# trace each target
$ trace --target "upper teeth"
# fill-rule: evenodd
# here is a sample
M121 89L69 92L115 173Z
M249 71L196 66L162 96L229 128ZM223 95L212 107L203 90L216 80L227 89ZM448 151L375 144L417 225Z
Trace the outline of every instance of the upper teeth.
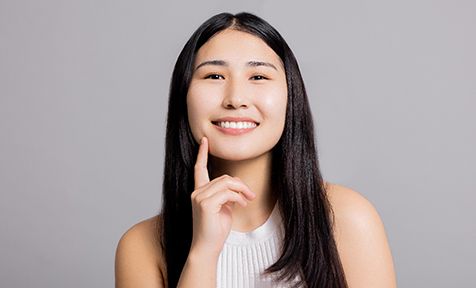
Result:
M253 122L234 122L224 121L222 122L218 122L217 124L221 127L226 128L243 129L255 127L257 126L257 124Z

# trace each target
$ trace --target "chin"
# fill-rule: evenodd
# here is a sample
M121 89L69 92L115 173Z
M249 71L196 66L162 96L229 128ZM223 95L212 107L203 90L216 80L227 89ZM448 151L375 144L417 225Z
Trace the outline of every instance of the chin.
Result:
M218 158L222 160L233 161L241 161L251 159L256 157L254 155L238 153L214 153L210 152L210 154L214 156L216 158Z
M216 151L211 150L210 153L212 156L223 160L232 161L240 161L253 159L257 158L262 155L270 151L262 151L262 154L258 151L228 151L224 151L220 150Z

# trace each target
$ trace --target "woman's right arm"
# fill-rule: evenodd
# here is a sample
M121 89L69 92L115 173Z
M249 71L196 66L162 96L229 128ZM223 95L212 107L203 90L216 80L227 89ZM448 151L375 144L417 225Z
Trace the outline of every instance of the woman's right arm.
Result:
M156 225L159 215L136 224L123 234L117 246L115 262L115 288L131 288L135 287L154 288L163 288L167 287L165 280L165 261L163 254L157 241ZM183 268L179 282L178 287L197 287L197 283L200 283L200 287L215 287L216 283L216 268L218 256L208 251L201 252L192 248L189 253L187 260Z
M216 287L216 271L218 259L226 239L231 229L232 219L231 215L233 205L237 203L245 207L248 205L248 201L252 200L257 196L239 178L223 175L210 181L207 168L208 154L208 139L203 137L199 148L194 174L195 189L191 195L191 199L193 220L193 235L192 242L188 257L184 266L179 280L178 287L182 288L197 287L197 283L200 283L200 287Z
M212 255L209 253L203 253L197 252L190 250L187 260L183 268L177 287L182 288L197 287L197 283L200 283L200 287L216 287L216 272L218 255Z
M245 183L235 177L223 175L210 181L207 169L208 143L206 137L200 146L195 167L195 189L191 195L193 222L193 237L189 253L181 274L177 287L182 288L197 287L198 282L202 288L216 287L216 271L218 259L226 239L231 229L232 220L231 215L233 203L238 203L244 207L256 196ZM140 287L151 288L161 288L166 287L165 259L157 241L156 218L151 218L135 225L125 233L119 242L116 254L116 288Z

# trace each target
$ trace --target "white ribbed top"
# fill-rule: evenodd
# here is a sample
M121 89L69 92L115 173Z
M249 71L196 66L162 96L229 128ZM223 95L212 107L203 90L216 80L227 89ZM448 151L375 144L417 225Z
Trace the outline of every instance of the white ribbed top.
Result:
M219 256L217 270L217 288L236 288L271 287L287 287L290 285L281 284L275 281L270 275L263 276L259 274L274 263L279 258L282 245L283 233L283 228L282 221L279 214L278 205L276 204L271 214L264 224L252 231L248 232L240 232L231 230L229 235Z

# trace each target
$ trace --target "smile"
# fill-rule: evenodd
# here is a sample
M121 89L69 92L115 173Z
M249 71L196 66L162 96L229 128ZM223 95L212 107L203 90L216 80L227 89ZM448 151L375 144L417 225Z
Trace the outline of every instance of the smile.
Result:
M212 122L217 129L223 133L231 135L240 135L251 131L256 128L259 124L254 122L242 121L237 122L229 121L220 121L218 122Z
M257 124L253 122L239 122L223 121L219 121L221 122L216 122L216 126L217 125L223 128L241 129L252 128L257 126Z

